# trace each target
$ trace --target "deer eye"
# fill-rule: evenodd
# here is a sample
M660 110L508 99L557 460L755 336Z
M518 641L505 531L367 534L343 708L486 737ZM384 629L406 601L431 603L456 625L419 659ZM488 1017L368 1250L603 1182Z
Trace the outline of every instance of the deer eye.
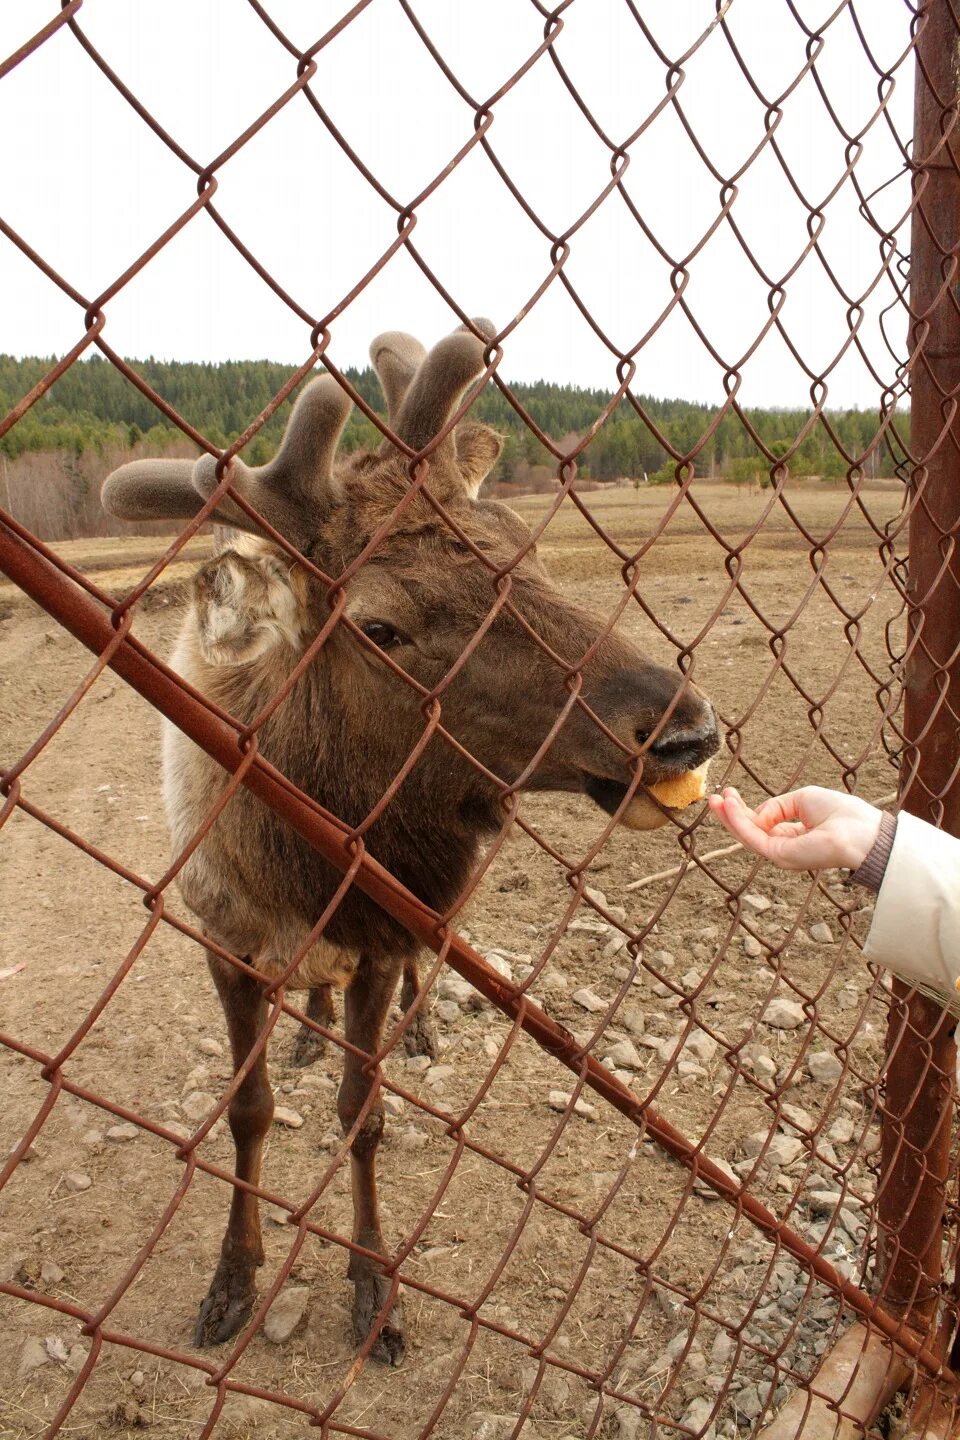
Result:
M363 624L359 628L363 634L382 650L386 651L406 643L406 638L395 629L387 623L374 621Z

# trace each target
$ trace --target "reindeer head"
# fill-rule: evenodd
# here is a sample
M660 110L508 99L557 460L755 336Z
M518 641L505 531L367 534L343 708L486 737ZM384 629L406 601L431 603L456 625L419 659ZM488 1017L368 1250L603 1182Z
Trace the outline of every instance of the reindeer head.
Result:
M601 621L570 600L549 580L534 551L526 523L506 505L476 496L500 449L500 438L485 426L464 419L430 450L426 489L411 495L410 462L392 443L333 463L350 404L332 376L322 376L305 387L294 408L280 450L270 464L254 470L235 460L231 487L299 552L330 576L340 576L391 516L383 538L345 585L347 625L337 624L310 669L323 683L322 724L335 739L327 748L355 766L362 807L383 794L423 734L425 697L384 663L383 655L441 704L441 723L458 744L498 779L525 789L585 791L606 811L638 829L665 823L666 813L640 789L624 804L638 754L650 785L694 768L719 748L714 712L690 681L648 660L621 635L602 635ZM306 646L329 617L328 593L320 581L264 537L239 540L200 570L194 591L207 658L220 664L245 664L282 640L294 651ZM413 338L392 332L376 339L370 353L385 393L391 430L414 452L424 451L447 426L468 387L483 371L484 341L461 329L427 352ZM218 485L212 456L195 461L136 461L111 474L103 488L104 508L125 519L192 517ZM476 816L478 826L496 822L497 787L442 737L434 737L417 763L416 802ZM218 503L214 518L221 524L257 534L257 524L228 496ZM531 764L570 698L578 691L563 724L535 766ZM494 333L488 321L475 321L477 331ZM495 607L504 584L507 601Z

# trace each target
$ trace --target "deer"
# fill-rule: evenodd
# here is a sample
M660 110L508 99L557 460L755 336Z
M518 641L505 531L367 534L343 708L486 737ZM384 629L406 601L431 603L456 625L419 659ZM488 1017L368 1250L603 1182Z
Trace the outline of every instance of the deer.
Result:
M254 663L275 646L289 646L293 652L302 653L301 640L307 629L306 593L296 568L285 562L282 552L256 538L218 525L214 527L215 558L198 570L192 585L196 616L196 636L205 666L239 666ZM324 1054L327 1046L321 1030L329 1030L335 1022L334 986L325 983L308 989L304 1023L299 1026L288 1061L296 1068L308 1068ZM437 1057L436 1037L426 1008L414 1006L421 988L417 957L409 956L403 961L400 1006L407 1017L403 1032L404 1049L409 1056Z
M526 522L510 506L477 493L501 451L498 433L459 410L485 369L492 324L479 319L440 340L430 351L401 331L379 335L369 352L385 396L389 434L376 450L336 454L352 401L333 374L317 375L299 393L275 458L256 468L234 457L229 484L210 517L232 537L196 573L172 668L244 726L252 723L289 677L325 624L329 633L258 730L259 753L301 790L350 827L362 826L424 737L426 696L438 700L441 721L390 800L363 832L366 849L420 900L442 915L461 897L484 845L503 825L506 792L573 792L635 830L668 823L671 813L649 795L649 787L698 767L720 748L714 708L687 676L656 662L549 580ZM418 944L402 924L351 885L317 937L312 934L342 881L342 875L244 786L238 788L192 852L189 845L228 784L225 770L168 722L163 741L163 792L174 856L190 851L176 878L180 895L213 945L206 958L223 1009L236 1076L254 1048L270 1013L264 989L287 971L286 988L322 994L343 989L345 1050L336 1110L350 1146L354 1222L349 1264L354 1339L379 1361L399 1365L405 1352L402 1307L380 1262L389 1256L379 1219L376 1160L385 1120L374 1065L389 1008L405 966L409 1002ZM228 1104L237 1178L218 1262L195 1324L196 1346L222 1344L244 1328L257 1302L256 1272L264 1260L257 1195L263 1147L275 1110L263 1045ZM216 456L148 460L126 463L103 482L102 503L110 514L128 520L194 518L219 487ZM378 542L338 588L342 609L331 629L331 588L317 576L341 577L376 535ZM232 496L242 499L301 559L273 540ZM504 575L509 575L509 603L495 604Z

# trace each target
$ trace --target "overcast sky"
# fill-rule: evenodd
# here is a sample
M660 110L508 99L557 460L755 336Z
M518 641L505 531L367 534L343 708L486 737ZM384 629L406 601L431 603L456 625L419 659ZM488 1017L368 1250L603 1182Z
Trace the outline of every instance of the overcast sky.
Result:
M102 292L196 197L196 176L142 122L65 27L0 82L0 132L5 136L2 217L83 294ZM333 311L396 237L396 213L345 156L302 94L217 173L216 205L249 249L310 315ZM122 79L198 164L208 164L295 80L296 62L245 0L85 0L77 21ZM403 206L449 163L474 132L474 109L446 80L397 0L373 0L317 57L315 96L380 183ZM106 307L106 337L121 354L191 360L259 357L300 364L310 352L309 326L272 293L203 212ZM522 309L550 271L550 241L523 212L479 146L418 209L413 241L463 308L505 324ZM724 221L690 263L686 300L720 358L713 358L678 307L637 354L636 391L720 402L724 363L735 365L767 320L769 289ZM488 138L505 170L554 234L572 226L610 179L610 151L579 111L547 54L494 107ZM555 44L556 54L608 138L622 144L664 100L667 69L623 0L573 0ZM627 350L641 340L671 299L670 268L616 191L570 240L569 280L614 346ZM720 187L668 104L630 148L624 184L645 225L674 260L690 256L718 217ZM492 95L542 42L544 20L531 0L412 0L411 7L463 86L477 101ZM734 174L764 137L765 101L750 89L720 26L685 64L677 101L710 162L722 175ZM616 361L556 280L505 343L504 377L614 388ZM370 338L385 328L409 328L429 343L457 321L403 250L332 325L331 355L338 365L364 364ZM83 312L0 235L1 349L18 355L63 353L83 334ZM776 281L795 264L807 241L807 211L768 144L742 180L731 214L767 275ZM844 171L846 145L810 75L786 98L776 140L801 192L812 205L830 197ZM783 0L731 0L728 28L766 100L781 95L804 65L807 37ZM815 371L829 366L847 335L846 306L814 253L788 281L782 320L801 358ZM826 31L816 72L843 126L858 131L877 107L878 77L845 9ZM869 292L881 268L878 234L862 217L849 179L828 201L821 243L825 260L853 299ZM743 403L781 406L808 401L810 379L774 332L744 366ZM676 60L715 19L715 0L636 0L636 6L665 55ZM880 68L893 67L909 42L910 11L903 0L863 0L855 10ZM269 13L298 47L309 48L348 10L344 0L264 0ZM855 170L865 193L902 171L903 158L883 117L869 131ZM0 48L5 56L59 12L58 0L9 0L0 7ZM853 350L829 375L829 404L877 406L878 384ZM880 315L895 299L883 277L864 303L863 341L878 371L892 381L896 365L881 335ZM897 73L888 114L905 141L912 122L912 58ZM903 174L872 202L883 226L905 211L910 189ZM797 9L811 28L827 19L837 0L798 0ZM901 308L886 320L889 339L901 351L905 330Z

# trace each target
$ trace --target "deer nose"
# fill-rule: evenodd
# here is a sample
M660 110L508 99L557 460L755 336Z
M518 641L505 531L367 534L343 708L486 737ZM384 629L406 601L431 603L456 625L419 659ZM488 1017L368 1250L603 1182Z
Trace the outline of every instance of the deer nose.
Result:
M712 757L719 750L719 734L715 715L711 707L705 706L706 715L699 724L680 723L668 726L649 746L648 753L662 765L676 772L694 769ZM637 729L635 737L638 745L642 747L650 741L651 731Z

